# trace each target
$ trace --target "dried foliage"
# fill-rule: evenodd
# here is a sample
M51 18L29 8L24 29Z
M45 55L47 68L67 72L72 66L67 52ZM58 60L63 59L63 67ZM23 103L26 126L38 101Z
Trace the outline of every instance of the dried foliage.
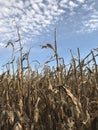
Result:
M76 59L71 50L72 59L69 67L66 66L63 58L58 57L56 41L55 42L55 48L50 43L42 47L49 48L55 50L57 66L52 68L48 66L49 61L45 65L42 72L38 73L38 69L37 68L33 71L29 61L29 57L30 49L27 53L23 54L21 49L22 47L20 40L20 36L19 35L20 49L20 57L17 61L17 67L15 73L14 67L14 63L13 59L14 55L14 48L12 54L12 62L8 62L5 66L7 68L3 72L0 77L0 130L98 130L98 74L97 57L98 59L97 49L92 50L85 58L81 60L79 48L78 51L78 58ZM11 44L13 48L14 43L9 41L7 45ZM23 66L24 61L27 61L27 66L25 67ZM13 71L11 73L11 67Z

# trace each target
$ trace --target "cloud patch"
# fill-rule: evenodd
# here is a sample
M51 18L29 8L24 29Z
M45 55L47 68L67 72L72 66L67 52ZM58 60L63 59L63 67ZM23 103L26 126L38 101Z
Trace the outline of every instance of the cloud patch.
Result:
M74 1L69 1L69 6L72 8L74 8L78 6L78 5L73 2Z
M77 0L78 2L83 3L87 0Z
M77 25L79 25L78 24L83 26L81 30L84 30L85 27L88 30L94 30L98 28L97 14L95 14L93 10L97 10L96 6L95 8L96 2L97 0L94 1L94 2L91 0L73 0L75 1L69 0L59 0L61 1L55 0L51 0L53 1L47 0L48 1L42 0L30 0L26 1L22 0L0 0L0 35L3 37L0 40L1 43L6 41L12 39L12 40L17 38L16 28L13 22L15 20L19 28L22 40L24 36L30 37L26 39L28 39L32 41L32 37L33 38L43 33L43 30L49 31L49 27L50 29L53 28L61 19L61 22L68 24L69 24L68 20L71 21L75 21L76 18L76 22L73 23ZM29 41L23 40L24 43L28 42ZM77 17L79 17L78 21L77 22ZM85 13L85 17L84 15ZM90 18L89 16L90 14Z
M5 46L5 44L4 43L0 43L0 48L4 48Z
M0 0L0 9L1 7L0 14L0 33L5 34L6 32L6 35L10 33L8 32L15 31L15 26L13 25L13 21L14 19L19 27L21 35L27 35L27 34L35 36L40 34L43 29L49 27L50 25L54 25L59 19L59 16L63 14L65 11L63 9L59 8L59 6L56 0L54 0L51 2L47 0L47 2L43 2L43 0L38 0L34 1L30 0L28 1L18 0L8 0L2 1ZM13 34L12 35L11 34L9 38L12 38ZM3 41L5 38L6 37L2 37Z

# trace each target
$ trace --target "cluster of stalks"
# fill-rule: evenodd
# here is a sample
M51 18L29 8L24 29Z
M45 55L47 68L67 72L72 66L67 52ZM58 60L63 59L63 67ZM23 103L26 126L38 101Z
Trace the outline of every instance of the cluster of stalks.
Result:
M20 45L20 56L17 61L17 68L15 72L14 67L15 62L14 51L14 43L11 41L9 41L6 47L10 45L12 46L12 61L7 63L5 66L6 68L6 72L4 69L0 77L0 130L98 130L98 67L96 61L98 54L98 49L92 50L85 58L81 60L79 48L78 51L78 58L75 58L71 50L72 59L68 68L64 63L64 59L59 57L57 52L56 33L55 34L55 41L54 48L51 44L47 44L41 47L44 48L49 48L53 50L57 66L55 67L51 67L48 65L52 60L46 62L43 69L39 74L37 69L33 71L29 61L29 56L30 50L24 54L22 52L23 47L22 46L19 33L18 29L18 35L19 39L17 41ZM25 68L23 65L24 61L27 61L27 65Z

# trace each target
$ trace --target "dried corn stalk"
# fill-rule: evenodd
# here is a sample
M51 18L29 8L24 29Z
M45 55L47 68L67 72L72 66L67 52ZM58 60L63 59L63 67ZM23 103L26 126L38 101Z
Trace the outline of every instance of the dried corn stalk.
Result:
M14 124L14 117L15 119L14 112L12 111L7 111L9 123L12 125Z
M53 89L50 79L49 80L49 84L48 89L52 91Z
M22 125L18 122L16 122L13 128L13 130L23 130L22 127Z
M73 103L75 106L77 113L76 112L77 118L79 118L82 112L82 106L80 102L70 91L69 89L68 91L68 89L64 87L64 89L65 89L67 94L71 99Z
M38 104L40 100L40 98L38 96L37 102L35 106L34 115L34 122L37 123L39 118L39 111Z

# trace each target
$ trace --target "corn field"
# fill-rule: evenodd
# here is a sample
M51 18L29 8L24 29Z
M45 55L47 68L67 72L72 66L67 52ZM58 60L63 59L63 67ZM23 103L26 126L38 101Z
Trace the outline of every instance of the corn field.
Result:
M55 40L55 45L54 47L50 44L41 47L44 48L48 48L52 49L55 55L55 59L57 66L55 67L50 67L48 63L53 61L47 61L44 66L43 70L39 73L37 68L34 70L32 70L32 66L30 65L29 58L29 54L30 50L23 55L22 51L22 47L20 39L18 40L20 47L20 56L17 60L17 68L14 67L15 62L14 55L14 45L12 41L8 42L7 47L10 45L12 46L12 61L5 64L5 68L2 73L0 77L0 130L98 130L98 67L97 63L98 53L98 49L93 49L85 58L81 60L80 53L80 49L77 50L78 58L76 58L70 50L72 58L68 68L66 64L65 65L64 59L59 57L57 52L56 39ZM23 67L23 61L27 61L27 67Z

